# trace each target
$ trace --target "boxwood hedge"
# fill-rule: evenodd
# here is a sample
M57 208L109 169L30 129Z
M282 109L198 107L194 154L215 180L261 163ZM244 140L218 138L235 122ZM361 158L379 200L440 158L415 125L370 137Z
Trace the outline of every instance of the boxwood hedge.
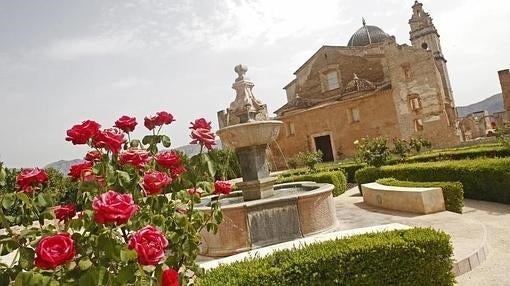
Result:
M397 180L393 178L384 178L382 179L378 179L376 182L380 184L389 186L410 187L439 187L442 189L445 205L446 210L458 213L462 213L462 209L464 205L463 187L462 183L458 182L423 182L403 181Z
M346 178L342 171L333 171L329 172L324 172L312 173L300 175L296 175L284 177L279 177L276 183L284 183L300 181L312 181L320 183L329 183L334 185L333 196L337 196L345 192L347 187Z
M378 168L364 168L356 172L356 179L359 184L373 182L378 179L391 177L398 180L424 182L451 181L460 181L464 189L464 197L472 199L490 201L510 204L510 158L494 158L492 159L483 159L465 160L419 163L385 166Z
M493 158L500 157L498 158L506 157L510 157L510 149L500 144L488 144L484 145L464 147L451 149L435 150L421 154L416 155L410 157L405 160L408 163L429 162L433 161L452 160L475 159L484 157L489 158Z
M410 285L454 285L454 276L452 272L452 248L447 234L430 229L417 228L405 230L366 234L343 239L329 241L308 245L298 249L278 251L264 258L251 258L243 261L221 266L205 273L196 283L201 286L232 285L246 286L259 285L289 286L304 285L399 285L403 286Z

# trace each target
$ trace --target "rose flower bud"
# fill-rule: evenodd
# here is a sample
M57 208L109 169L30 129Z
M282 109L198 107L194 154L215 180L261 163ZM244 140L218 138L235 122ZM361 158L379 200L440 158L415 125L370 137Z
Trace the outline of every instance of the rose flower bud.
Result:
M126 141L123 133L119 129L115 128L109 128L111 129L106 129L100 132L93 137L93 143L95 147L100 148L105 148L110 151L114 154L117 154L121 150L122 146Z
M123 224L127 222L135 213L139 208L134 202L131 194L121 194L111 190L94 198L92 203L92 207L94 211L94 217L96 222L102 224L112 223L119 224Z
M149 130L153 130L155 128L156 124L157 117L155 116L148 116L144 118L144 126Z
M174 120L175 122L173 115L165 111L160 111L162 112L157 112L155 124L157 125L155 126L161 126L167 124L171 124Z
M232 184L227 181L216 181L214 184L214 190L213 194L218 194L216 195L222 194L227 195L231 193L232 191Z
M162 275L162 279L161 286L180 286L179 277L179 272L174 269L167 269L163 271Z
M35 258L34 263L38 268L45 269L54 269L58 266L70 261L74 258L76 253L74 243L69 233L62 233L52 236L44 237L39 241L35 250Z
M67 134L66 141L71 141L74 145L83 144L87 144L88 140L90 139L98 133L101 126L97 122L90 120L81 122L83 123L81 124L74 125L71 129L67 130Z
M119 156L119 163L123 165L129 164L132 165L137 168L143 168L147 162L149 162L151 158L148 151L143 149L137 148L131 148L126 151L120 153Z
M142 186L146 194L149 195L160 193L162 190L164 188L172 182L172 179L165 173L157 171L149 171L144 174Z
M129 249L133 249L136 251L138 258L138 262L142 265L157 265L165 255L165 250L168 246L168 242L164 235L154 227L149 225L139 230L132 234L129 241L128 246Z
M58 207L55 209L54 210L55 217L60 221L58 222L65 221L66 221L70 219L76 215L76 207L75 205L71 203L71 204L62 205Z
M43 170L38 168L28 168L26 169L22 169L16 177L16 183L22 192L30 193L35 189L34 184L39 184L44 183L48 181L48 177L47 173Z
M135 127L137 124L136 119L135 117L131 117L124 115L121 117L116 121L115 122L115 127L116 127L127 133L134 131Z
M97 162L101 160L102 155L99 151L95 150L88 151L84 158L84 160L91 162Z
M91 170L93 163L88 161L85 162L76 164L75 164L70 167L69 171L68 176L72 177L72 180L75 181L80 179L85 171Z

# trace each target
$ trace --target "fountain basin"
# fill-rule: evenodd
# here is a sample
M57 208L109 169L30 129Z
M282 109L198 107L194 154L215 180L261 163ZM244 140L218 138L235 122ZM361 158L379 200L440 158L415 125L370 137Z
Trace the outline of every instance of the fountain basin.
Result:
M223 128L217 131L217 135L220 137L223 144L230 148L237 149L252 146L265 145L275 140L278 135L280 127L283 123L281 121L271 120L264 121L257 121L238 124Z
M278 185L274 185L274 193L272 197L251 201L244 201L241 192L235 192L230 196L219 199L222 203L223 221L219 226L217 234L213 234L202 230L202 238L201 255L219 257L228 256L260 247L292 240L332 230L337 226L334 204L332 193L334 185L309 182L297 182ZM208 212L209 208L206 206L214 196L203 198L202 207L197 208L202 211Z

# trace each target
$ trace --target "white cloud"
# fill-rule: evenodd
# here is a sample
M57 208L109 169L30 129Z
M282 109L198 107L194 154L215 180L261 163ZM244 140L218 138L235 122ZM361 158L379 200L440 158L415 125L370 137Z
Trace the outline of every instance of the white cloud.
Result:
M138 48L142 47L141 43L132 38L131 33L119 33L110 36L105 35L86 37L82 37L63 39L57 40L50 44L46 51L48 56L55 59L64 60L73 60L84 57L103 56L115 54L123 54Z
M318 31L341 25L349 21L343 20L338 16L341 11L341 1L329 0L316 1L270 0L218 0L213 12L203 15L194 12L187 20L182 22L176 28L182 38L180 47L185 48L194 44L206 44L213 50L218 51L247 48L256 44L272 44L281 39L292 37L304 37Z

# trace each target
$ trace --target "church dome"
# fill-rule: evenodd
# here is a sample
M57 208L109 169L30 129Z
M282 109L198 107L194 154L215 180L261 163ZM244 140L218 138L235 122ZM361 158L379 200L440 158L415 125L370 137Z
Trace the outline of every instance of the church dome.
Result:
M379 43L390 37L387 33L386 33L380 28L376 26L367 25L363 20L363 26L354 33L351 37L348 43L348 47L362 46L366 46L373 43Z

